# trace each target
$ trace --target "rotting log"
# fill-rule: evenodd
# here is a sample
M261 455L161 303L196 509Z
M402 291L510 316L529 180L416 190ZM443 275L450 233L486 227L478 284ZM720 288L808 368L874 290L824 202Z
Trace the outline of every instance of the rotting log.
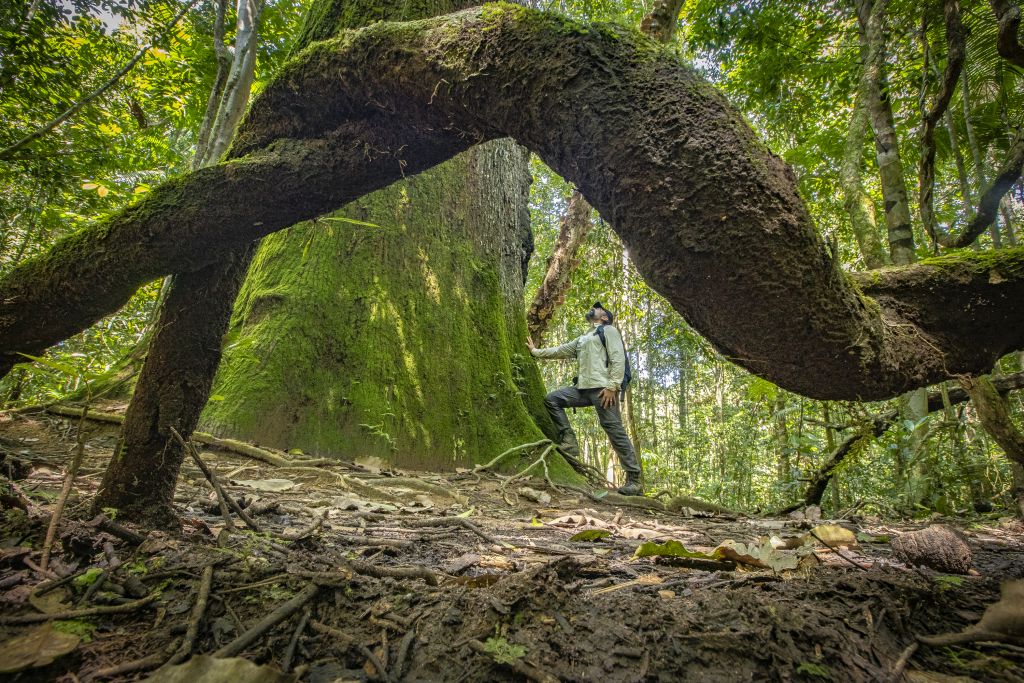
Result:
M168 273L194 271L263 235L326 212L404 176L424 170L484 140L510 135L578 187L622 238L643 277L728 358L787 389L821 399L883 399L954 376L987 372L999 356L1024 346L1024 248L947 257L859 279L860 287L842 272L818 235L786 165L768 152L724 98L669 51L630 29L603 24L589 26L519 6L491 4L438 18L406 23L382 22L314 44L291 60L255 101L232 152L240 158L164 183L135 205L60 242L51 251L11 271L0 284L0 344L6 371L22 352L37 353L119 308L139 285ZM966 297L973 303L967 312L949 302Z

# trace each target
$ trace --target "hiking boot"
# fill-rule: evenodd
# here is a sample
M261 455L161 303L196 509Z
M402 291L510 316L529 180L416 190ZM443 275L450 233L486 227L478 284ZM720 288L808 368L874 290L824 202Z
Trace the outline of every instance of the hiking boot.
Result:
M629 496L643 496L643 488L640 482L640 472L627 472L627 479L624 485L618 488L617 491L620 495Z
M561 451L565 454L575 458L580 458L580 450L574 433L570 432L566 432L561 435L560 442L557 447Z

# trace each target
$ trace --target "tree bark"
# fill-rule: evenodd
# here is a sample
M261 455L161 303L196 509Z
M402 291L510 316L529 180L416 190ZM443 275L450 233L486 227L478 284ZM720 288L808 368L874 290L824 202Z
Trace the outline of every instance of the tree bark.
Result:
M543 279L527 311L527 323L531 338L536 345L541 346L546 329L552 317L564 301L572 276L579 264L576 254L593 225L590 219L591 207L578 190L574 189L570 196L567 210L561 221L560 231ZM641 23L641 30L647 35L661 43L670 43L675 36L679 15L684 0L658 0L650 13L645 16Z
M304 49L257 98L234 146L238 158L164 184L121 213L65 239L47 254L23 264L0 281L0 348L8 365L20 350L34 354L118 308L139 285L167 273L194 271L266 234L337 208L371 191L440 163L481 140L511 135L577 186L621 236L642 276L730 359L788 389L825 399L881 399L961 373L985 372L1001 354L1024 346L1024 312L1018 304L1024 287L1024 249L930 260L912 268L872 273L886 289L884 302L873 299L874 281L859 291L829 255L795 190L793 174L765 149L722 96L653 42L621 28L592 28L523 8L491 5L413 24L380 23ZM969 311L957 311L946 301L922 300L920 286L939 288L955 299L968 292L977 299ZM910 284L908 301L898 283ZM979 327L959 326L968 317Z
M958 0L944 0L945 29L947 42L947 61L939 86L939 90L931 104L923 106L920 139L921 158L919 164L919 201L922 223L932 240L940 244L943 240L934 212L935 159L936 153L935 132L940 120L948 111L948 107L960 76L966 53L966 37L961 20ZM922 27L922 38L926 62L930 51L925 23ZM923 76L926 80L928 68L926 63ZM922 103L926 98L926 93L921 91Z
M915 258L912 224L903 169L884 67L886 59L885 19L888 0L855 0L864 60L867 106L874 135L892 263L902 265L914 262Z
M552 253L548 260L544 277L526 313L527 326L534 344L542 346L545 333L552 317L563 302L571 281L571 277L579 264L576 254L593 225L590 219L591 208L578 190L574 190L571 194L566 212L562 217L559 233Z
M93 503L96 510L108 507L116 508L123 516L157 526L171 526L176 519L171 503L184 453L179 444L169 437L171 427L192 434L208 395L211 382L221 357L220 339L231 312L231 305L250 258L250 253L232 255L227 269L219 262L195 272L177 275L164 303L160 324L154 332L152 343L126 414L122 436ZM196 297L201 293L206 295L202 315L195 315Z
M990 5L997 19L998 27L997 49L1002 57L1020 68L1024 68L1024 48L1019 41L1018 32L1021 21L1021 13L1019 8L1008 0L990 0Z
M220 160L230 144L247 105L253 81L258 43L259 22L264 6L263 0L238 0L236 7L236 29L234 53L222 92L216 115L210 129L207 146L197 151L196 166L205 166Z
M1024 467L1024 436L1011 419L1006 399L1001 396L993 379L987 376L961 379L961 384L970 396L983 427L1004 451L1008 458Z
M867 85L862 75L850 119L842 163L840 169L840 184L843 194L844 206L867 269L874 269L888 264L889 260L880 240L875 217L875 202L864 188L861 179L861 168L865 138L869 126L865 100ZM862 73L866 73L867 69L862 69Z

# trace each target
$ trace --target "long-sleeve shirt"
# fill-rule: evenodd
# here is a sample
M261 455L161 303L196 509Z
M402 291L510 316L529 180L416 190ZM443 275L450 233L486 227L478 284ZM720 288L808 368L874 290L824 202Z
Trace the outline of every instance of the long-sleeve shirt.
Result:
M532 350L533 357L544 359L563 359L576 358L578 362L578 381L577 385L578 389L607 388L619 392L624 377L625 367L625 354L623 342L619 331L611 325L605 324L603 330L607 344L607 356L596 328L574 340L558 346Z

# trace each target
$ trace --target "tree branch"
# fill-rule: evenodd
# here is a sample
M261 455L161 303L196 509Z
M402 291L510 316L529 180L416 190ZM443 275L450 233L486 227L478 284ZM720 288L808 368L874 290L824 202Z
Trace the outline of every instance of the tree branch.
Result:
M622 238L641 275L726 356L786 389L823 399L882 399L953 376L984 373L1001 356L1024 345L1024 248L927 260L909 268L882 269L854 282L834 261L797 193L792 171L766 150L728 101L665 48L629 29L604 26L599 30L519 6L495 4L408 24L381 22L310 46L290 61L254 102L232 148L238 158L165 183L122 212L62 240L50 252L13 268L0 282L0 369L21 359L17 352L37 353L121 306L138 286L165 274L196 271L259 237L332 210L367 193L444 161L479 141L509 136L533 151L578 188Z
M1024 48L1018 38L1018 32L1021 21L1021 13L1019 8L1008 0L990 0L990 5L997 19L998 27L997 50L1002 57L1020 68L1024 68Z
M919 202L922 221L930 237L936 242L940 242L941 238L934 212L934 193L936 148L934 134L939 121L947 109L959 79L966 53L966 37L961 20L958 0L944 0L944 11L947 45L947 61L938 93L930 108L922 104L921 157L919 165ZM927 59L928 49L927 25L923 20L921 37ZM922 77L927 80L927 64ZM924 88L920 96L925 97Z

